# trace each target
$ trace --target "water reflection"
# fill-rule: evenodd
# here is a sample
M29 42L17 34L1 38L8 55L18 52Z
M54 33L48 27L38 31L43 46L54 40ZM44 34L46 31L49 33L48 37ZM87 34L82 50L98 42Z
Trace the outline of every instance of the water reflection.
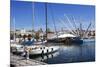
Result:
M80 45L74 44L69 45L67 44L62 44L58 43L60 44L56 43L47 43L46 45L50 46L54 45L52 46L59 46L60 48L57 52L49 54L43 55L30 56L31 59L36 59L34 60L42 61L49 64L52 64L65 63L80 62L81 62L95 61L95 41L90 42L92 41L90 41L86 41L88 42L84 42L84 43Z
M29 57L32 59L34 59L40 61L44 61L49 59L53 59L55 57L59 55L59 52L55 52L53 53L42 55L33 55Z
M93 42L86 42L80 45L76 45L74 44L70 45L62 44L51 44L54 45L59 45L60 47L59 52L58 50L59 54L60 55L58 55L52 59L52 58L47 59L42 62L45 62L49 64L54 64L61 63L65 63L78 62L84 62L91 61L95 61L95 41Z

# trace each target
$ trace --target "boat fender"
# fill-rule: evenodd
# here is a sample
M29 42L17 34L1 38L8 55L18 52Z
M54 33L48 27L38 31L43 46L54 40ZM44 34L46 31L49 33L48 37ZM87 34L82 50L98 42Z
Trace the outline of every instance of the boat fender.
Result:
M47 54L49 52L48 48L47 50Z
M44 47L43 47L44 49L46 48Z
M43 49L41 54L44 54L44 50Z
M53 52L53 48L51 48L52 53Z

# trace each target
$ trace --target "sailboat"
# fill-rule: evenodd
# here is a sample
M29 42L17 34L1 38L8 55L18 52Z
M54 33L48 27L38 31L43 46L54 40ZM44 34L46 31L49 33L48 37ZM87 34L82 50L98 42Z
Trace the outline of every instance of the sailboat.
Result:
M25 53L26 52L30 54L28 55L34 55L41 54L45 55L43 54L47 54L55 52L59 50L59 46L50 46L40 45L42 44L38 45L37 45L33 43L34 44L28 45L29 44L24 45L26 44L22 45L24 44L20 45L15 45L11 46L13 51L14 52L18 52ZM47 5L47 3L44 4ZM47 11L47 9L44 10ZM46 19L46 24L47 22L47 21ZM47 18L47 16L45 17ZM32 5L32 7L33 7L33 6ZM47 31L47 28L46 29ZM47 36L46 35L46 37L47 37Z
M66 34L61 34L57 36L59 37L53 37L55 38L48 39L48 43L49 42L62 43L71 44L82 44L83 42L83 40L76 36L72 34L64 33Z
M39 45L34 45L32 46L27 46L28 50L29 48L29 53L30 55L41 54L47 54L55 52L59 50L59 46L51 46ZM46 21L46 40L47 38L47 3L45 3L45 9L46 15L45 13L46 17L45 15Z
M52 14L52 18L54 21L54 26L56 35L47 40L49 42L62 43L72 44L70 43L78 44L82 44L83 42L84 41L80 38L81 37L70 33L65 33L57 34L60 32L57 32L55 21L53 16L53 12ZM69 23L71 24L69 21L69 19L67 18ZM73 33L73 30L72 31Z

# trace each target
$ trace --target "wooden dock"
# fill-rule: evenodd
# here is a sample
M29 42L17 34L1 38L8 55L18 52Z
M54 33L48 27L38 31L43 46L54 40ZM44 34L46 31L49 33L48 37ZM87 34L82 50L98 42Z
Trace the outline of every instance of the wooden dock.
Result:
M16 67L20 67L21 65L21 67L25 66L29 66L42 65L46 65L46 63L35 60L31 59L26 59L23 57L11 54L10 58L10 62L12 66L13 65Z

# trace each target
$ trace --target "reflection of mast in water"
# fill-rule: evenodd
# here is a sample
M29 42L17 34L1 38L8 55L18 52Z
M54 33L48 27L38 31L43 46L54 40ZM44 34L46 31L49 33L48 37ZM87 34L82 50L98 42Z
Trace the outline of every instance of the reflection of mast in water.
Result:
M42 61L50 59L55 57L59 55L59 52L55 52L53 53L44 55L40 55L42 56L36 58L36 60Z

